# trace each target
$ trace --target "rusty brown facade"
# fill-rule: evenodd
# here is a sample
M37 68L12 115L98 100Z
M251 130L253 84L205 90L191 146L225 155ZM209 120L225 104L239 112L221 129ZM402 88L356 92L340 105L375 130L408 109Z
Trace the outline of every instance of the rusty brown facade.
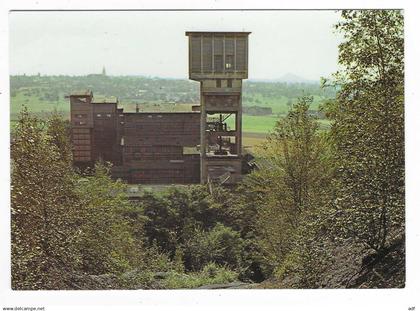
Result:
M113 163L112 173L114 177L123 179L130 183L164 184L171 183L199 183L200 160L197 148L199 144L200 116L199 112L128 112L118 107L118 100L96 100L91 91L84 93L70 95L73 153L73 160L75 165L81 167L93 166L94 162L100 159Z
M74 165L81 167L90 167L99 159L113 163L112 175L116 178L121 178L130 183L159 184L181 183L186 184L214 181L228 185L238 182L242 176L242 146L241 142L242 112L241 96L242 80L248 77L248 32L186 32L189 39L189 78L200 82L200 90L201 100L199 108L193 106L191 111L181 112L129 112L119 107L117 98L99 99L94 97L92 91L70 94L73 155ZM227 126L229 117L231 121L232 127Z

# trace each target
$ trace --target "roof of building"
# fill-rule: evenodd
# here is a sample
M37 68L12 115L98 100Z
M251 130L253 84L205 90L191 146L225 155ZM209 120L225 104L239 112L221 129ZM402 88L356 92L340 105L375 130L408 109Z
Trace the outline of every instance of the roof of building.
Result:
M128 103L120 103L120 106L117 108L123 108L123 113L135 113L138 106L138 113L197 113L200 112L191 108L197 104L187 103L142 103L138 104Z
M193 111L164 111L160 112L152 111L141 111L137 112L133 111L122 111L121 113L129 115L134 114L153 115L167 115L186 114L198 114L201 112Z
M92 91L88 89L86 90L79 90L71 93L70 96L88 96L92 95Z
M93 104L108 104L113 103L111 104L118 103L118 101L117 97L113 96L108 97L100 96L94 96L91 102Z
M213 31L186 31L186 33L185 33L187 36L192 35L208 35L212 34L219 35L248 35L252 33L250 32L231 32Z

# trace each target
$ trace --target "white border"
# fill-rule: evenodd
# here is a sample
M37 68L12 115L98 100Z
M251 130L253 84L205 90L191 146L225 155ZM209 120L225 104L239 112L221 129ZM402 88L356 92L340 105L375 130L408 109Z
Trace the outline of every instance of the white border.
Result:
M0 135L1 169L0 188L1 193L0 242L0 307L31 306L45 306L47 310L114 310L149 309L216 310L222 306L237 307L254 310L259 306L271 310L281 307L287 310L406 310L410 307L420 308L420 301L418 297L420 277L420 261L418 248L420 244L420 200L417 188L420 184L420 152L419 104L415 100L419 93L420 77L417 59L420 55L418 30L420 27L417 1L360 1L288 1L278 2L265 0L233 2L216 0L212 1L142 1L124 0L92 1L80 0L68 1L46 0L19 1L5 0L0 3L0 104L4 111L0 115ZM188 9L307 9L378 8L403 8L405 16L406 68L406 179L407 211L406 215L407 241L407 280L405 289L372 290L244 290L188 291L181 290L135 291L10 291L10 224L9 129L9 104L8 11L17 10L119 9Z

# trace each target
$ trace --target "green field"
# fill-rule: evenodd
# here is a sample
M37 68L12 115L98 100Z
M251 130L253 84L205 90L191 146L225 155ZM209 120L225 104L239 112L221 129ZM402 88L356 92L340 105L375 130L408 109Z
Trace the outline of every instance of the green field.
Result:
M11 115L15 115L19 113L23 105L27 107L29 111L36 113L43 112L50 112L55 110L65 112L69 112L69 102L62 96L59 100L55 102L42 100L35 96L26 95L22 92L17 92L16 96L11 97L11 107L10 111Z
M296 103L297 98L290 99L290 103L288 97L283 96L279 96L275 97L265 96L261 94L257 94L247 95L245 93L243 100L243 105L248 106L253 106L268 107L272 108L272 111L274 115L281 114L287 114L290 108L290 104ZM313 95L313 102L309 109L316 110L318 109L319 105L325 98L318 95Z
M243 132L262 133L266 133L272 130L277 122L278 118L277 116L257 116L243 115L242 122L243 120L242 129L243 127Z
M262 116L253 116L244 114L242 117L242 132L261 133L267 133L271 131L274 127L278 118L278 117L274 115ZM231 117L227 121L229 127L232 128L234 127L234 121Z

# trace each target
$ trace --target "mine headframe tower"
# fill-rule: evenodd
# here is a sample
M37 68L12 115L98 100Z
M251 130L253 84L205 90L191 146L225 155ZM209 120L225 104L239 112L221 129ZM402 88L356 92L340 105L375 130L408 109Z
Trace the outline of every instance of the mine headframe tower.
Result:
M189 79L200 82L201 125L200 130L200 183L215 182L228 185L236 183L241 180L242 156L242 79L248 79L248 37L251 32L185 32L189 39Z

